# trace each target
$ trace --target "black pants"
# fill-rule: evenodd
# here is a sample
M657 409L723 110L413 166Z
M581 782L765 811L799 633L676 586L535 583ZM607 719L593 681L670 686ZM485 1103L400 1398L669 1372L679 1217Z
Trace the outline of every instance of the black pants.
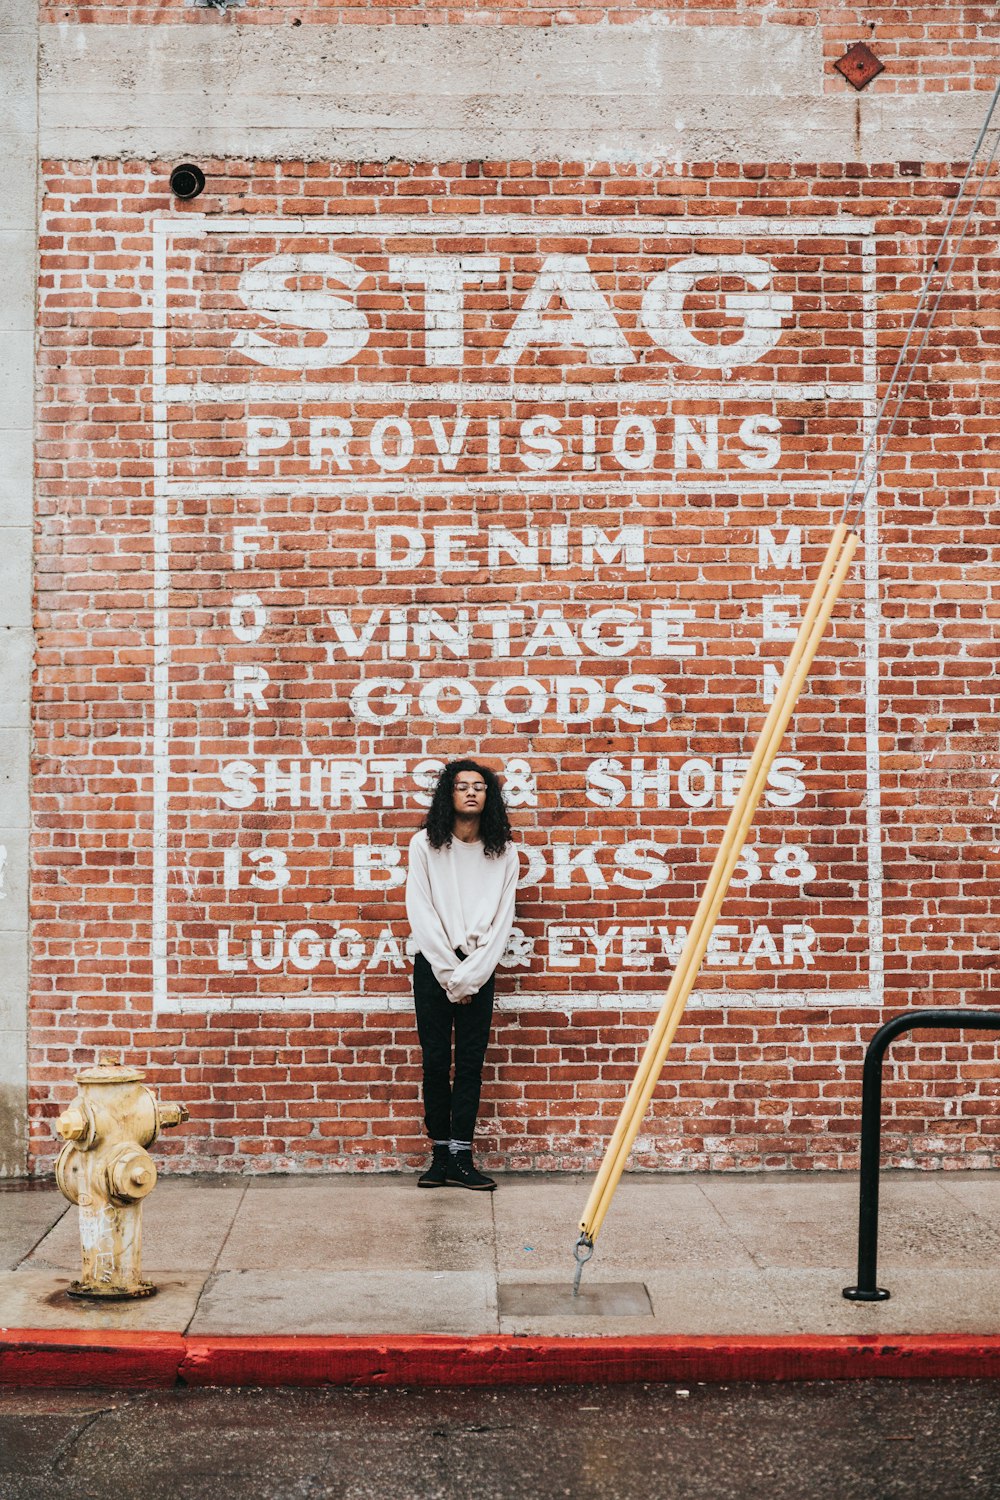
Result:
M495 980L492 976L466 1004L451 1003L424 956L416 953L413 980L417 1028L422 1051L425 1123L430 1139L472 1141L479 1106L483 1063L491 1026ZM453 1026L454 1030L454 1084L450 1083Z

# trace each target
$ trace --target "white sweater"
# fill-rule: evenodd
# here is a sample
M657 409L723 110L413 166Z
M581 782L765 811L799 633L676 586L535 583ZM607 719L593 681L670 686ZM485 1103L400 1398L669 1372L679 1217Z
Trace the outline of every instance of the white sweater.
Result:
M517 853L511 843L499 857L487 857L481 842L467 844L454 837L450 845L437 851L431 847L424 829L410 841L406 896L406 910L415 943L453 1002L476 993L496 968L512 929L519 865ZM454 949L461 948L468 956L461 961Z

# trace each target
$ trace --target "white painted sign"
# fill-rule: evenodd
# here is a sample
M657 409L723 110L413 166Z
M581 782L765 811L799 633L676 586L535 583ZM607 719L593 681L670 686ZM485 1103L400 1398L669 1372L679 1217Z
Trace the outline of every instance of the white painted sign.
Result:
M523 856L517 926L504 961L506 1002L516 1006L656 1008L779 672L875 400L872 228L859 220L725 221L362 218L313 222L186 218L156 224L155 432L157 453L155 1003L158 1012L227 1009L383 1010L408 1007L408 935L400 907L406 849L443 760L471 751L501 769ZM880 980L874 515L867 517L867 582L841 616L769 784L706 962L701 1004L835 1004L877 999ZM837 337L815 309L836 294Z

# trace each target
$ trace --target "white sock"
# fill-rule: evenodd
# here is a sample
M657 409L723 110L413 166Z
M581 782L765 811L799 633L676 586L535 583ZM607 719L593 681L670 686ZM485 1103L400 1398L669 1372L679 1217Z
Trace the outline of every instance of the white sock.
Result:
M450 1150L452 1154L456 1154L460 1151L471 1151L471 1141L459 1141L452 1138L449 1143Z

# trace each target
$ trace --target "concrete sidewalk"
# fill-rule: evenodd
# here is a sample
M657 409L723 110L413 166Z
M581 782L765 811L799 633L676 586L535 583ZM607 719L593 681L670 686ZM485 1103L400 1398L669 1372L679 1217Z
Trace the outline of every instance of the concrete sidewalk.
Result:
M856 1272L857 1180L855 1175L807 1174L633 1176L624 1178L583 1278L584 1297L576 1308L568 1303L578 1222L592 1179L574 1176L505 1176L495 1194L417 1190L414 1176L162 1179L144 1208L143 1272L160 1287L154 1298L122 1304L81 1303L66 1297L65 1286L80 1272L76 1214L51 1185L0 1184L0 1329L172 1332L190 1336L359 1335L501 1335L596 1338L625 1335L1000 1335L1000 1172L884 1174L878 1282L892 1291L888 1303L851 1304L840 1295Z

